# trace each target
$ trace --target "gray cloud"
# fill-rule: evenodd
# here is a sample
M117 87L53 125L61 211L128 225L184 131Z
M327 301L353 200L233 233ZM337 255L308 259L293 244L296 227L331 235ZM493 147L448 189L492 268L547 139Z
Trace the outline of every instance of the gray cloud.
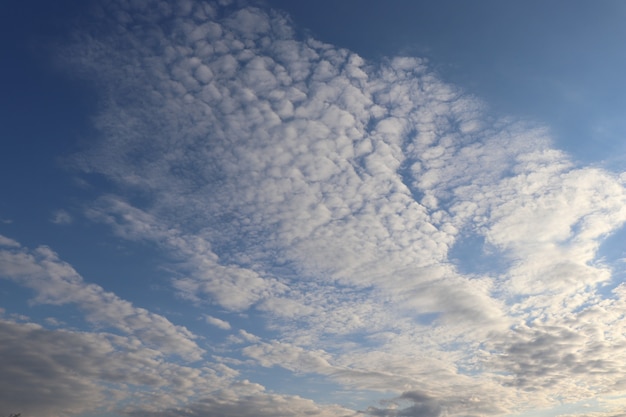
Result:
M226 398L222 396L207 398L191 404L183 409L170 409L158 412L140 411L132 411L127 414L134 417L161 417L170 416L181 417L204 416L237 417L295 417L306 415L325 417L353 417L359 415L355 412L338 406L320 406L309 400L298 397L257 392L257 393L240 395L236 398Z
M52 417L64 414L74 415L89 410L107 410L118 401L131 398L135 404L152 405L166 407L198 392L206 393L229 384L229 377L221 375L219 366L215 366L215 371L206 368L202 371L163 361L159 352L142 346L136 339L121 337L105 333L94 333L60 330L51 331L32 323L17 323L0 319L0 363L2 370L0 381L0 403L7 409L29 415Z
M97 384L74 372L72 363L65 363L75 349L85 345L79 336L56 334L49 333L36 326L28 326L0 321L0 362L2 366L2 378L0 378L0 402L7 410L36 415L56 415L64 411L76 413L93 406L102 405L105 395ZM101 354L105 346L90 344L89 348ZM51 351L61 356L57 361ZM78 357L73 357L78 363Z
M474 397L465 398L456 396L452 396L448 398L435 398L420 391L408 391L394 399L385 402L392 405L386 408L370 407L364 411L364 414L375 417L436 417L444 415L452 415L477 416L487 414L500 414L505 411L490 404L483 404L478 398ZM406 407L406 403L411 404Z

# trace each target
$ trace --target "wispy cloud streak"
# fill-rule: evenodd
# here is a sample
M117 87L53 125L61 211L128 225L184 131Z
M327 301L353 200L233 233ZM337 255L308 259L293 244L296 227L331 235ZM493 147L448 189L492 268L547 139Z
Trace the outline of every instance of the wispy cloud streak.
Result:
M177 354L187 359L197 360L202 357L203 351L194 341L195 336L184 327L174 325L164 317L135 306L97 285L85 283L80 275L68 264L60 260L57 255L47 247L40 247L33 251L23 248L16 242L4 237L0 242L5 247L0 247L0 276L10 279L35 291L34 302L54 305L75 304L83 311L88 321L112 327L126 334L137 335L146 343L166 354Z

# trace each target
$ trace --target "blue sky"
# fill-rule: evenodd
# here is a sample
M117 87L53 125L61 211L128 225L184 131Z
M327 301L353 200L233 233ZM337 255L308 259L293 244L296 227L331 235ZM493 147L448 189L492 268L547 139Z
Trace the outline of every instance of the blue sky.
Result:
M624 248L626 210L624 125L626 8L622 2L368 1L267 2L122 0L81 2L66 0L54 3L37 1L0 5L2 44L7 64L2 65L0 185L0 413L28 416L315 416L448 417L486 416L613 417L624 416L626 356Z

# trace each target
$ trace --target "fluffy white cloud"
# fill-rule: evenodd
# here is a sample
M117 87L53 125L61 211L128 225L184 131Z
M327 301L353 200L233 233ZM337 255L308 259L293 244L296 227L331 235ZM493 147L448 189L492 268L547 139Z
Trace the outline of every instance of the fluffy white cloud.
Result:
M101 87L101 111L94 120L101 137L70 161L85 173L103 175L117 186L115 193L101 196L86 209L89 218L107 224L120 238L157 244L172 271L172 288L207 314L215 304L230 313L255 314L277 336L271 342L243 331L229 339L246 358L264 367L280 366L291 372L321 375L354 390L393 392L396 399L363 412L376 416L496 415L622 392L626 359L621 324L625 298L622 286L607 296L601 286L611 284L612 268L596 258L601 240L626 222L625 178L600 169L578 166L552 145L547 130L511 120L491 120L483 104L436 77L422 60L400 57L373 64L346 50L311 39L297 39L285 15L260 8L187 1L120 1L102 2L98 23L61 54L64 64ZM87 283L45 246L32 252L3 237L2 275L36 290L38 302L78 304L90 320L100 320L165 352L197 360L204 354L189 331ZM142 403L129 412L139 415L351 415L344 408L319 406L306 399L241 388L228 395L149 409ZM474 254L489 252L500 261L487 272L468 272L452 254L466 241L481 242ZM207 323L228 330L231 324L208 313Z
M211 247L211 243L202 235L186 234L175 228L162 223L154 216L130 205L120 199L109 196L99 200L99 204L88 210L87 215L93 219L110 224L118 235L127 239L140 241L147 240L155 241L175 260L179 263L178 268L182 276L174 280L174 287L186 298L200 302L199 296L210 296L219 304L229 310L236 311L244 310L271 294L279 294L285 290L285 286L272 277L266 277L254 270L229 263L223 263Z

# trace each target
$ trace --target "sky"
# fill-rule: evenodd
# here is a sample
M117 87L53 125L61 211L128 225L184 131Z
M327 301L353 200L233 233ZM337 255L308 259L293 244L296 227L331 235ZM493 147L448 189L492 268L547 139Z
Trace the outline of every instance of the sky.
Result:
M0 107L0 416L155 417L626 417L626 228L626 104L625 3L618 1L443 1L131 0L32 0L0 4L1 88Z

